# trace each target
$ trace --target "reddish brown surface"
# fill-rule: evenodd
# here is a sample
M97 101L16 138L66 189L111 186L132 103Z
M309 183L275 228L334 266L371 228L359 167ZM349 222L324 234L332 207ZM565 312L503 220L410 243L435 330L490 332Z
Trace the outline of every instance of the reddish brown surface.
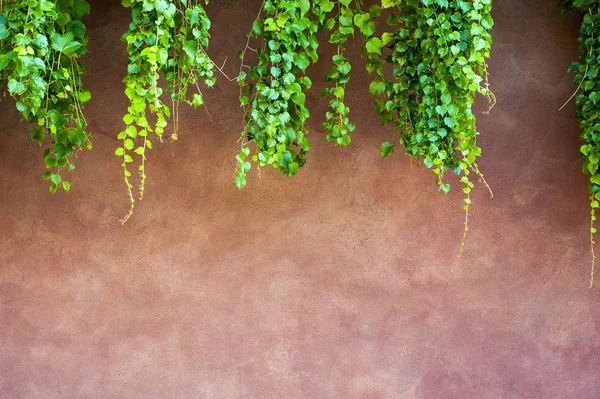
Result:
M491 201L482 187L476 189L466 252L454 275L449 272L461 236L461 194L455 189L448 197L437 193L431 172L410 168L409 159L399 153L384 161L377 156L379 143L391 137L391 129L380 127L367 92L368 78L357 62L348 99L357 128L351 150L335 148L326 142L320 126L326 103L319 100L320 82L310 94L312 148L307 166L290 181L265 168L260 179L252 172L248 188L239 192L231 181L241 116L237 103L237 87L222 80L206 99L214 118L211 123L203 112L184 112L180 142L163 144L152 152L146 198L126 227L117 223L128 207L117 160L112 156L126 103L120 82L126 66L120 37L129 17L116 1L95 1L89 28L91 48L86 81L94 96L87 113L95 138L95 149L80 156L71 194L48 195L38 146L31 142L10 100L2 101L0 121L0 398L41 398L600 398L600 288L587 289L589 269L586 179L580 172L578 127L573 118L574 105L560 113L556 111L572 92L571 77L564 72L577 55L577 17L561 17L553 1L496 1L491 80L499 101L491 116L480 118L482 165L497 196ZM215 60L234 59L258 6L258 1L218 0L208 8L214 24L211 52ZM320 64L311 70L315 82L319 82L327 64ZM360 41L350 46L356 59ZM235 61L226 66L234 74Z

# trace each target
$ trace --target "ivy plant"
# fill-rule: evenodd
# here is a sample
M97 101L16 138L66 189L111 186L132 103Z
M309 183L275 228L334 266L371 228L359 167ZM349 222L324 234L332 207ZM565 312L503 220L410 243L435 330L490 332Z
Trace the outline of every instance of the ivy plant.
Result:
M122 167L130 201L130 210L122 220L123 224L132 215L136 201L131 176L130 164L137 158L137 171L139 175L138 200L143 198L146 176L146 167L145 163L148 150L152 149L152 134L162 143L168 123L168 118L172 120L173 130L171 136L173 140L177 139L179 123L179 106L182 101L197 108L205 103L200 84L211 87L215 84L214 70L215 65L206 53L209 42L210 21L203 6L208 4L208 0L123 0L121 4L131 9L132 21L127 32L121 39L126 42L129 61L125 82L125 93L131 102L123 119L126 128L118 134L118 139L122 141L122 145L116 149L115 154L122 159ZM159 83L161 76L166 79L166 88L162 88ZM162 96L164 90L171 95L167 101ZM188 92L191 87L195 90L190 96Z
M294 175L305 163L309 145L307 137L308 131L305 123L310 114L305 106L306 92L313 84L306 74L307 67L318 60L317 52L319 45L316 35L320 25L324 23L326 15L336 6L331 0L278 0L266 0L247 38L257 38L263 43L256 50L258 63L241 72L238 78L241 89L240 102L245 112L242 148L237 157L238 165L235 182L239 189L245 186L247 173L252 165L246 160L250 153L249 142L254 142L256 150L251 159L261 166L270 165L288 176Z
M350 133L355 130L355 125L350 122L348 115L350 110L345 103L345 88L350 79L351 63L345 56L345 44L348 39L354 36L354 17L360 8L351 8L351 0L338 0L335 6L336 15L326 19L324 28L331 31L328 41L336 46L336 53L332 58L333 64L325 79L331 85L323 89L322 97L331 98L329 102L330 111L326 112L326 121L322 124L327 133L327 140L341 146L349 146L351 141Z
M383 124L392 123L399 144L403 146L406 153L423 161L424 165L435 173L437 182L443 192L448 193L451 185L443 179L447 171L459 175L465 195L465 229L459 253L461 257L468 225L470 194L473 184L469 177L471 171L483 179L476 163L482 151L477 145L476 118L472 110L477 93L487 97L493 107L494 97L488 86L487 59L490 55L492 40L490 33L493 23L491 15L492 0L382 0L382 6L390 11L386 22L392 29L377 36L373 19L380 16L381 8L377 5L372 6L368 12L358 13L354 16L354 22L364 36L368 72L375 75L369 89L375 99L375 108ZM385 158L395 150L396 139L391 142L384 142L381 147L381 156Z
M70 191L70 184L60 173L66 169L71 170L75 168L73 161L78 151L84 147L91 148L91 134L87 132L87 123L83 114L83 105L91 99L90 92L83 87L81 80L84 70L80 57L87 52L86 27L80 20L90 12L89 4L83 0L15 0L11 1L0 1L0 86L6 86L10 95L15 98L17 108L25 120L36 125L30 132L31 138L45 148L43 158L48 171L42 177L50 182L50 192L54 194L60 186L66 191Z
M581 127L581 138L584 143L581 147L580 152L584 161L582 169L584 173L590 175L589 192L591 209L590 222L590 240L592 263L590 282L590 288L594 281L596 255L594 251L596 229L595 225L596 217L596 209L600 207L600 173L599 169L600 159L600 49L599 41L600 37L600 4L595 0L564 0L559 3L563 6L563 14L575 8L583 13L579 39L580 47L580 61L573 63L568 71L576 73L574 81L578 88L571 98L575 97L577 106L576 117Z

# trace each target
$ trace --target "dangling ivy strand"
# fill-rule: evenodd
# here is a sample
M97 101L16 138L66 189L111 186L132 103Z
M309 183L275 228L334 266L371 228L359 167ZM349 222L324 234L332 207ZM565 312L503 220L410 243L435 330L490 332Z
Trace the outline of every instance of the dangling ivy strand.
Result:
M44 162L49 171L44 174L43 179L51 181L50 192L55 193L59 186L69 192L71 184L62 177L61 171L75 169L73 159L82 147L91 148L91 135L87 131L87 123L83 114L83 105L91 99L90 92L83 88L81 80L85 70L79 58L87 52L86 27L80 20L90 12L89 4L83 0L17 0L13 1L0 1L0 86L6 84L10 95L16 99L16 106L26 121L38 125L30 131L31 138L42 146L48 136L50 141L43 153Z
M383 7L393 9L386 23L394 28L380 37L375 35L372 18L378 16L380 12L377 6L371 7L369 12L354 16L355 24L366 37L367 69L376 75L370 86L371 93L376 97L375 107L383 124L393 122L400 143L408 154L423 160L426 167L432 169L436 176L437 183L446 194L450 191L450 184L443 179L446 172L451 171L462 176L460 180L465 194L465 236L468 229L468 216L472 184L468 176L472 172L481 177L476 162L481 153L476 141L476 118L472 111L475 98L478 93L494 101L487 84L487 67L486 60L490 55L492 40L490 33L493 23L490 13L492 8L491 0L382 0ZM395 141L382 143L381 154L385 159L395 149ZM388 78L385 73L384 64L390 64L393 75ZM464 235L458 257L463 254Z
M577 106L576 117L581 127L581 138L584 142L580 150L581 156L584 160L582 168L584 173L590 175L589 191L590 199L590 249L592 260L592 264L590 276L590 288L594 282L596 256L594 251L596 230L595 226L596 216L596 209L600 207L600 174L599 170L600 158L600 49L599 41L600 37L600 3L595 0L569 0L559 2L563 7L563 14L573 9L579 9L583 14L579 38L580 48L580 62L575 62L570 66L569 71L577 73L573 82L578 86L571 98L575 97Z
M306 162L305 156L309 149L308 132L305 122L309 116L309 110L305 107L306 93L313 83L305 74L308 67L318 59L317 50L319 45L316 35L319 25L323 23L326 13L333 9L334 3L328 0L315 0L311 3L307 0L266 0L263 5L262 13L254 23L249 38L259 38L263 44L256 49L258 60L257 64L250 67L248 72L243 71L238 78L241 89L240 101L245 113L242 135L243 140L241 152L237 156L238 166L235 178L236 185L240 188L245 186L247 173L252 165L246 160L250 153L249 142L254 142L256 150L252 160L262 166L271 165L288 176L294 175Z
M122 220L123 224L132 215L136 200L129 167L134 161L133 156L138 158L139 185L137 199L143 198L146 177L145 164L147 150L152 149L151 133L162 143L168 118L172 118L173 129L172 140L177 140L179 121L179 104L185 102L197 108L205 103L200 86L202 80L207 87L212 87L215 83L214 72L215 66L206 53L210 37L209 33L210 23L202 4L208 4L208 0L201 1L185 0L123 0L122 5L131 8L132 21L127 32L122 38L127 44L129 63L124 81L126 87L125 92L131 104L128 108L128 112L123 118L126 128L117 135L122 144L114 153L122 159L122 166L131 206L128 214ZM166 90L170 95L170 100L166 103L161 100L163 89L159 85L159 80L162 75L167 80ZM191 86L195 91L189 98L188 91ZM150 113L153 119L147 119Z
M381 56L382 46L390 50L384 60L393 67L393 78L387 79L379 62L370 58L369 69L377 75L370 88L371 93L377 97L375 104L383 124L394 121L399 140L409 155L421 158L428 168L432 168L443 191L448 192L451 186L443 182L444 173L451 170L458 174L468 175L482 151L476 144L476 119L472 112L476 94L480 93L487 97L490 93L485 84L487 69L485 58L489 58L492 40L490 33L493 23L491 16L491 0L456 1L440 0L383 0L384 7L394 7L398 10L388 18L388 24L398 28L393 31L384 33L381 38L369 37L372 32L361 19L362 15L355 17L357 24L369 39L366 44L366 52L373 58ZM393 151L394 143L384 143L381 154L385 157Z
M344 102L346 85L350 79L351 64L348 59L344 56L345 48L344 46L349 37L354 36L354 31L353 20L356 11L350 7L351 0L340 0L336 2L337 15L331 18L327 18L325 24L324 28L332 31L328 41L337 46L337 53L332 57L333 65L326 77L326 81L332 83L330 87L323 89L322 97L331 97L329 104L330 110L326 115L326 121L322 124L327 133L327 140L341 146L349 146L351 139L349 134L355 130L355 125L351 123L348 117L349 109Z

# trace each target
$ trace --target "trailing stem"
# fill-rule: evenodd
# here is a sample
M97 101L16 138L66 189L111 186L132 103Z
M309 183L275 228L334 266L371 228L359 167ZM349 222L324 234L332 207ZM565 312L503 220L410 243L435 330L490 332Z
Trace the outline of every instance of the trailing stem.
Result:
M600 5L597 1L583 0L568 0L559 2L563 7L563 13L575 8L580 9L583 13L579 39L580 45L580 62L575 62L569 67L569 71L576 73L574 82L577 86L573 94L561 109L574 97L577 106L576 117L580 124L581 130L581 138L584 143L580 149L581 156L584 160L583 167L583 172L590 175L588 191L590 195L591 212L590 217L590 247L591 258L590 287L593 287L596 257L594 248L596 228L594 227L596 218L595 211L599 206L600 194L600 175L598 171L600 162L600 125L598 121L600 117L600 66L597 61L600 56L600 50L597 39L600 35Z

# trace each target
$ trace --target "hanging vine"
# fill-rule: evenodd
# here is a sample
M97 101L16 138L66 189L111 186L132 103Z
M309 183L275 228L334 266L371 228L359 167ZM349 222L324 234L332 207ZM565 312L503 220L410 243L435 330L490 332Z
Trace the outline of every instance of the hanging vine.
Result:
M259 38L262 43L256 50L258 60L257 64L248 68L249 72L242 71L238 78L241 90L240 103L244 109L244 128L242 134L242 148L237 157L238 165L235 182L239 189L246 185L246 175L252 165L246 160L250 153L249 142L254 142L257 151L251 158L261 166L271 165L288 176L294 175L306 162L305 156L309 149L308 130L305 123L309 116L309 111L305 106L306 92L313 84L306 74L307 67L318 60L317 50L319 45L316 35L319 26L325 19L326 13L333 9L334 3L328 0L314 0L311 5L310 0L266 0L248 38Z
M486 58L489 58L492 40L490 33L493 23L490 13L492 7L491 0L382 0L383 7L393 9L386 23L394 29L380 36L376 35L373 19L381 14L380 6L372 6L368 13L357 14L353 20L365 37L365 46L367 57L367 70L376 75L369 89L376 98L375 107L383 124L393 122L395 135L407 154L423 160L424 165L435 173L437 183L443 192L448 193L451 185L444 180L445 173L451 171L459 176L466 196L464 208L465 212L463 240L461 244L458 257L462 256L468 225L469 207L471 203L470 194L473 184L469 177L471 171L483 179L476 162L482 151L477 145L476 116L471 112L477 93L489 98L491 108L494 103L494 97L488 86ZM384 142L381 147L381 155L385 158L395 150L395 139L390 142ZM387 76L383 67L390 64L391 76Z
M329 103L330 111L326 113L326 120L322 125L328 133L326 137L328 141L333 142L338 145L345 146L349 146L351 139L349 134L355 130L355 125L351 123L348 117L349 111L349 107L344 103L346 85L350 79L351 63L344 55L345 49L344 45L350 36L354 36L354 29L353 22L354 16L357 11L350 6L351 0L338 0L336 6L337 15L331 18L327 18L325 24L324 29L333 30L329 38L329 42L335 45L337 49L336 54L332 57L333 65L326 77L326 82L331 82L331 86L324 89L322 93L322 97L331 97Z
M73 159L82 147L91 148L91 135L87 131L87 123L83 114L83 105L91 99L90 92L83 88L81 80L84 70L80 57L87 52L86 27L80 20L90 12L89 4L83 0L16 0L12 1L0 1L0 86L6 85L9 93L16 101L16 106L25 120L36 125L30 132L31 138L45 148L43 158L48 171L42 177L50 182L50 192L55 193L60 186L66 191L70 190L70 184L61 174L65 169L74 170Z
M578 87L571 98L575 97L577 106L576 117L581 127L581 138L584 142L580 150L581 156L584 160L583 167L583 172L590 175L589 191L590 199L590 249L592 260L592 264L590 276L590 288L594 281L596 256L594 250L596 230L595 226L596 216L596 209L600 207L599 203L600 197L600 174L599 170L600 158L600 50L599 42L600 36L600 4L595 0L564 0L559 3L563 6L563 14L575 8L580 10L583 14L579 38L580 46L580 62L574 62L568 70L576 73L574 82Z
M125 92L131 104L128 108L128 113L122 118L127 127L119 133L118 138L123 144L114 153L122 159L122 166L131 206L128 214L122 220L123 224L132 215L136 201L131 176L130 166L134 161L134 156L138 158L137 167L139 175L138 200L143 198L146 176L145 165L147 150L152 149L152 142L149 136L153 134L162 143L168 118L172 119L173 131L171 135L172 140L177 140L179 124L179 106L182 101L196 107L205 104L200 86L202 80L207 87L212 87L215 83L214 71L216 67L206 53L209 42L210 22L201 3L208 4L208 0L123 0L122 5L131 8L132 21L127 32L122 38L127 44L129 63L124 81L126 87ZM160 99L164 90L158 84L162 75L167 83L165 90L170 94L170 101L164 102ZM190 97L188 93L190 86L196 90Z

